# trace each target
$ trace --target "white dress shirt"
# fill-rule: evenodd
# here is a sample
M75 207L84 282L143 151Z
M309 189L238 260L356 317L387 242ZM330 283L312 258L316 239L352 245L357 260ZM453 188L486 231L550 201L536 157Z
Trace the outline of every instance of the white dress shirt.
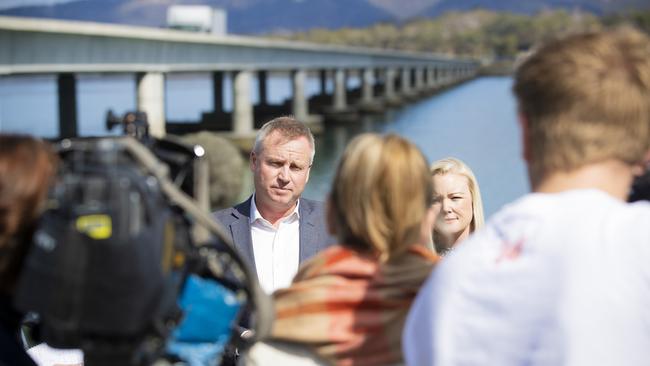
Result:
M299 201L291 214L281 219L276 229L271 223L262 217L256 206L255 195L251 201L251 216L250 221L253 250L256 270L261 287L269 294L280 288L285 288L289 286L298 270L299 264Z

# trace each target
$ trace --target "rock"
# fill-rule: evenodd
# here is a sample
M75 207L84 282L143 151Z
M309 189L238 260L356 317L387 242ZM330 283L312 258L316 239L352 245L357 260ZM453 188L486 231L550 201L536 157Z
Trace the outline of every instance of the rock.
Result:
M209 131L203 131L197 133L187 134L179 138L184 142L195 145L201 145L206 152L209 168L209 184L210 210L212 211L231 206L238 203L244 182L244 172L247 168L246 162L242 156L241 152L232 142Z

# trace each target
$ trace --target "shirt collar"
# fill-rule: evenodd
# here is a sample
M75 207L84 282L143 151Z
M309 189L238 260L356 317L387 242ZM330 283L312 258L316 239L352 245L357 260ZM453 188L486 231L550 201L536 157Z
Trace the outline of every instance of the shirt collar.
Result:
M249 221L251 224L259 219L267 222L269 221L263 218L263 217L257 208L255 201L255 195L254 193L251 199L251 204L250 211L251 213ZM296 204L292 213L282 219L283 222L295 216L295 220L300 218L299 210L300 200L299 198Z

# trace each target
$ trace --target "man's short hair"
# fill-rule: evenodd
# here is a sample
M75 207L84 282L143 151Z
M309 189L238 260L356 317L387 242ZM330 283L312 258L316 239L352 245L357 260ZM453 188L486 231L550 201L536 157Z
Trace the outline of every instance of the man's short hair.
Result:
M271 120L263 125L257 134L253 149L253 152L259 155L261 153L265 139L273 132L278 132L287 142L301 137L307 138L312 149L312 153L310 163L313 162L315 151L315 144L313 135L308 127L303 123L290 116L283 116Z
M587 164L613 159L632 164L640 162L650 147L650 39L642 33L629 27L570 36L543 46L525 61L517 70L514 91L518 100L520 113L526 118L528 127L526 139L529 145L529 169L533 182L553 172L573 170Z

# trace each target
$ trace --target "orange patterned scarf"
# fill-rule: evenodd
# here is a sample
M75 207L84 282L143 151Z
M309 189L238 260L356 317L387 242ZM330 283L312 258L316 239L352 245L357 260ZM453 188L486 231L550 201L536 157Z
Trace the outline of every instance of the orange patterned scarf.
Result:
M377 365L403 362L401 350L401 335L407 312L418 290L438 260L437 255L422 246L413 246L405 253L382 264L373 258L341 246L334 246L322 252L302 266L290 288L275 291L276 320L272 332L272 339L305 344L323 358L338 365Z

